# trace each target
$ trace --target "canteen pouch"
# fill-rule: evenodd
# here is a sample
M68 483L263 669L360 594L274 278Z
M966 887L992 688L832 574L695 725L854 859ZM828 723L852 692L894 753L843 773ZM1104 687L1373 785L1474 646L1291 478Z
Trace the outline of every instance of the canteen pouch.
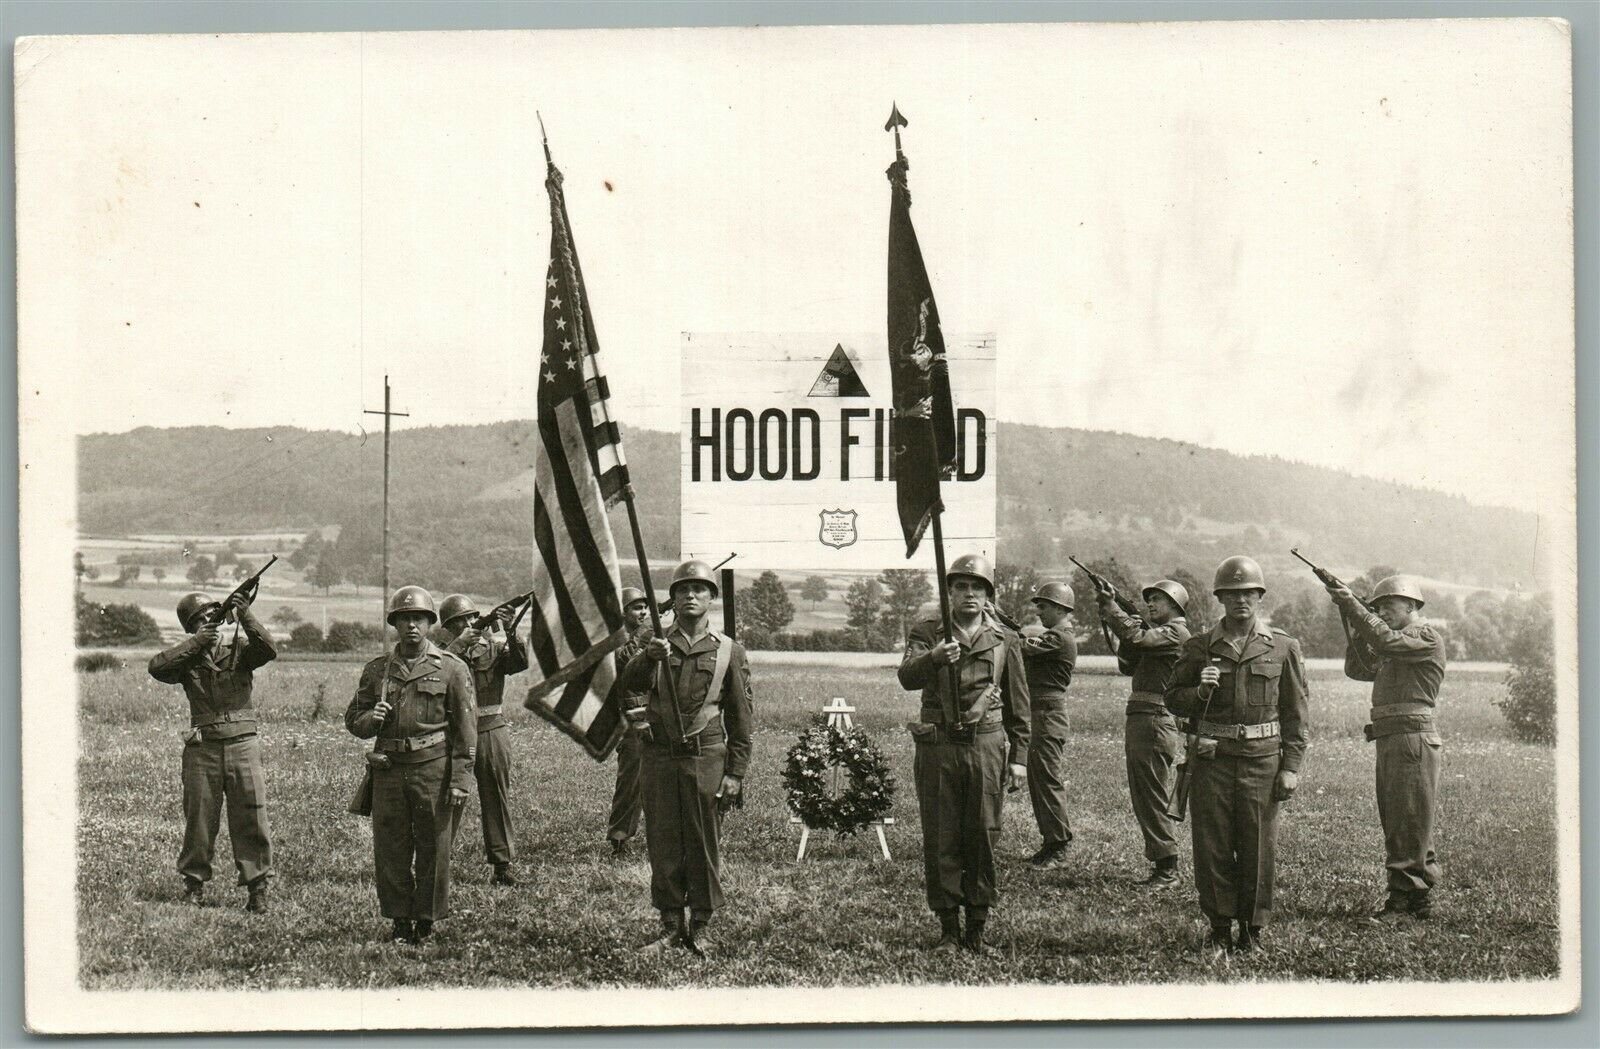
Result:
M375 751L365 753L366 762L369 767L368 777L372 768L386 770L391 768L393 763L390 755L386 753L380 753Z
M371 769L367 768L364 772L362 779L351 799L346 810L354 815L370 817L372 812L373 786Z

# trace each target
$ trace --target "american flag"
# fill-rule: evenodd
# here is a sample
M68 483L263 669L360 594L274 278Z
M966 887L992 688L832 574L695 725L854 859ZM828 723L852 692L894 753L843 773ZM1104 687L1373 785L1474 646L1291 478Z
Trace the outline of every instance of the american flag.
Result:
M550 162L546 182L551 204L551 255L544 286L544 334L538 374L536 469L534 511L534 590L529 645L543 679L531 689L524 704L570 735L596 760L606 759L624 731L617 705L605 701L619 673L614 653L628 638L619 601L620 575L607 509L623 497L629 483L619 429L609 416L607 383L599 367L599 350L561 190L562 175Z

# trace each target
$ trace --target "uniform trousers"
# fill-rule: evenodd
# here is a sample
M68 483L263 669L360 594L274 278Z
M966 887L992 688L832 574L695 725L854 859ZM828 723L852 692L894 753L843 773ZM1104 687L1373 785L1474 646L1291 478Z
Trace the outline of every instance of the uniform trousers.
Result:
M617 842L629 841L637 832L643 808L642 781L642 767L644 742L641 733L629 730L623 736L616 749L617 773L608 826L608 839Z
M1220 923L1234 918L1252 925L1265 925L1272 910L1278 804L1270 799L1281 757L1276 753L1253 757L1217 754L1209 758L1195 758L1190 804L1194 855L1194 875L1202 910L1210 921Z
M377 889L382 915L392 919L441 919L448 915L449 858L460 809L452 803L449 788L449 761L444 755L411 764L394 761L390 769L373 769L372 825Z
M916 738L914 776L921 822L927 901L935 912L965 905L981 917L998 896L994 858L1002 827L1003 786L1008 741L1003 731L976 732L971 742L948 742L942 730Z
M675 913L688 906L694 918L705 920L723 903L719 863L719 823L716 798L726 763L726 743L704 744L699 753L676 752L669 745L652 742L643 744L642 776L647 851L651 867L651 895L654 908Z
M200 740L185 744L182 757L182 800L186 829L176 867L186 879L203 882L212 878L212 862L223 806L227 810L229 833L240 886L271 875L271 845L266 809L266 795L258 735L252 734L217 740Z
M1430 890L1440 879L1441 871L1433 845L1435 810L1441 770L1442 743L1436 731L1396 733L1376 739L1376 793L1379 818L1384 833L1388 889L1392 892L1413 892Z
M1070 724L1063 698L1060 702L1033 706L1031 713L1031 739L1027 765L1029 793L1035 820L1046 847L1070 842L1073 838L1067 811L1067 788L1065 779L1066 753Z
M514 857L515 849L511 820L510 791L510 772L511 756L506 727L503 723L478 735L474 769L480 803L482 833L487 863L494 865L509 863Z
M1175 824L1168 811L1182 737L1170 714L1135 712L1127 715L1125 722L1125 764L1132 808L1143 839L1145 857L1152 862L1173 858L1178 854Z

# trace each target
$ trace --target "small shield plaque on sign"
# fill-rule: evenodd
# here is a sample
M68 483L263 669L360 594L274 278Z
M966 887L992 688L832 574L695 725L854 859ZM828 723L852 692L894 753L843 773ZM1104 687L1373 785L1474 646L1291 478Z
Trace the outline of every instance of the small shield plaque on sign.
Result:
M819 539L824 545L836 548L843 548L854 544L858 538L856 523L858 513L854 510L822 510L819 515L820 521Z

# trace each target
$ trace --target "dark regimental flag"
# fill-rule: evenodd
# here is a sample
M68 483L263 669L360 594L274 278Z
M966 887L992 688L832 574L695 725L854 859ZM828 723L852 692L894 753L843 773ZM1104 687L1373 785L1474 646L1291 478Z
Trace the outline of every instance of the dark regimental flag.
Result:
M887 295L887 331L894 405L893 458L899 515L909 557L914 554L935 510L940 508L939 479L953 470L957 456L955 418L939 315L909 210L908 164L900 148L896 129L897 160L886 171L891 185ZM905 122L896 109L889 126Z
M528 648L543 679L531 688L524 704L569 734L596 760L605 760L620 739L624 728L617 705L606 701L618 677L615 652L628 638L619 601L620 576L607 508L622 498L629 480L619 430L609 415L607 383L599 367L599 349L568 221L559 171L549 162L546 185L550 197L552 230L550 263L544 283L544 329L538 376L534 527L534 592Z

